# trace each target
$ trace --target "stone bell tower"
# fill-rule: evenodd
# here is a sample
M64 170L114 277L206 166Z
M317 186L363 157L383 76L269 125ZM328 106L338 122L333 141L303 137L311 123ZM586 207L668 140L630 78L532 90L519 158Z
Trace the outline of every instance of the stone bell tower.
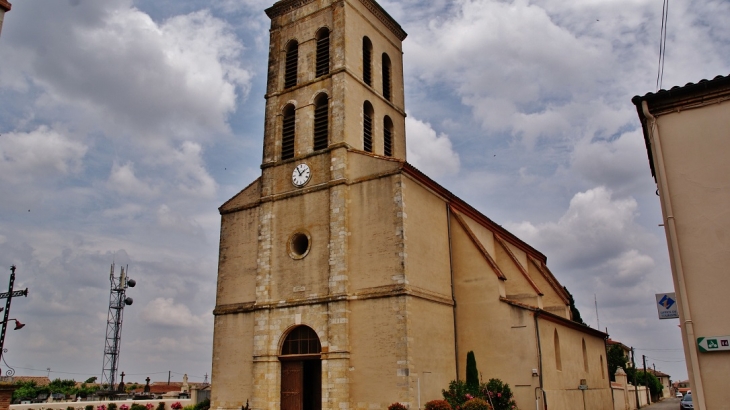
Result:
M212 408L239 409L248 401L253 409L314 409L383 408L394 401L413 402L414 382L409 376L408 311L405 290L404 214L399 173L406 158L402 47L406 32L373 0L281 0L265 11L271 19L262 176L219 208L222 217L213 356Z

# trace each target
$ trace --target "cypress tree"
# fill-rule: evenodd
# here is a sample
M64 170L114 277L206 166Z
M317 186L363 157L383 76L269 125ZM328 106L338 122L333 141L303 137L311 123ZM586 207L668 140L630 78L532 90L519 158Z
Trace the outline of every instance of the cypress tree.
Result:
M468 389L472 390L477 390L479 387L479 376L476 363L475 356L473 351L469 351L467 354L466 373L466 384Z

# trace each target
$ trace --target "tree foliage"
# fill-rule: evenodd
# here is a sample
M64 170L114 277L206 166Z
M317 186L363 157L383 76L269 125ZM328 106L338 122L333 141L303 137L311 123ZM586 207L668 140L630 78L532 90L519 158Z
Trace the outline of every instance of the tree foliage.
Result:
M476 362L475 355L473 351L469 351L467 354L466 365L466 384L469 389L478 389L479 385L479 375Z
M516 410L517 408L509 385L498 379L490 379L488 383L480 383L476 389L471 389L463 380L453 381L450 382L448 390L442 390L443 397L453 409L458 410L463 409L465 404L469 401L476 398L481 399L493 406L494 410Z
M610 346L607 352L607 363L609 375L611 381L615 381L615 373L619 367L623 368L628 374L629 370L627 365L628 359L624 354L624 350L617 344L615 344ZM628 381L632 381L631 377Z
M77 396L86 397L94 393L100 387L96 386L88 386L84 382L78 388L75 381L71 379L62 379L58 378L51 381L47 386L40 386L34 381L19 381L15 384L19 386L13 394L13 400L18 399L31 399L35 398L40 394L48 394L59 393L68 396Z
M660 394L664 387L656 376L651 373L647 371L646 374L643 370L639 370L631 369L630 373L632 378L629 380L633 380L634 373L635 371L636 381L639 386L647 386L647 378L648 380L648 387L652 396L657 396Z
M575 302L572 294L568 291L567 287L563 286L563 287L565 291L568 295L569 302L569 306L571 311L572 320L575 322L585 325L587 324L583 321L583 320L579 311L575 305Z

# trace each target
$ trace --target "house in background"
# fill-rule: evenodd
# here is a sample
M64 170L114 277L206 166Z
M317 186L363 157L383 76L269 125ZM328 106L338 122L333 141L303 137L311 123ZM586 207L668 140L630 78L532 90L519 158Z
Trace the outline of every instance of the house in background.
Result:
M669 398L674 397L674 393L669 375L661 371L652 369L651 368L646 370L655 376L660 382L664 388L661 393L660 399Z
M10 11L10 10L12 6L7 0L0 0L0 34L1 34L3 22L4 20L4 16L6 12Z
M618 346L621 350L626 358L628 367L633 367L633 363L631 355L631 348L618 341L609 338L606 340L607 350L613 346Z
M730 276L726 273L730 262L730 159L730 76L719 76L711 80L706 80L633 98L642 127L651 171L657 183L678 306L682 339L695 408L701 410L727 408L730 401L730 391L727 387L728 370L730 366L730 311L723 306L730 289Z

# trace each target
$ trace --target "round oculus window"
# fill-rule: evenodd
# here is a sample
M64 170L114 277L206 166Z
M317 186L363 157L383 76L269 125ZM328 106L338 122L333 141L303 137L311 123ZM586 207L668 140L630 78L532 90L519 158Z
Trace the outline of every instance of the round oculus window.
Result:
M289 253L292 258L297 259L301 259L305 257L308 253L310 249L311 243L311 239L308 233L304 232L298 232L293 234L289 241L288 246Z

